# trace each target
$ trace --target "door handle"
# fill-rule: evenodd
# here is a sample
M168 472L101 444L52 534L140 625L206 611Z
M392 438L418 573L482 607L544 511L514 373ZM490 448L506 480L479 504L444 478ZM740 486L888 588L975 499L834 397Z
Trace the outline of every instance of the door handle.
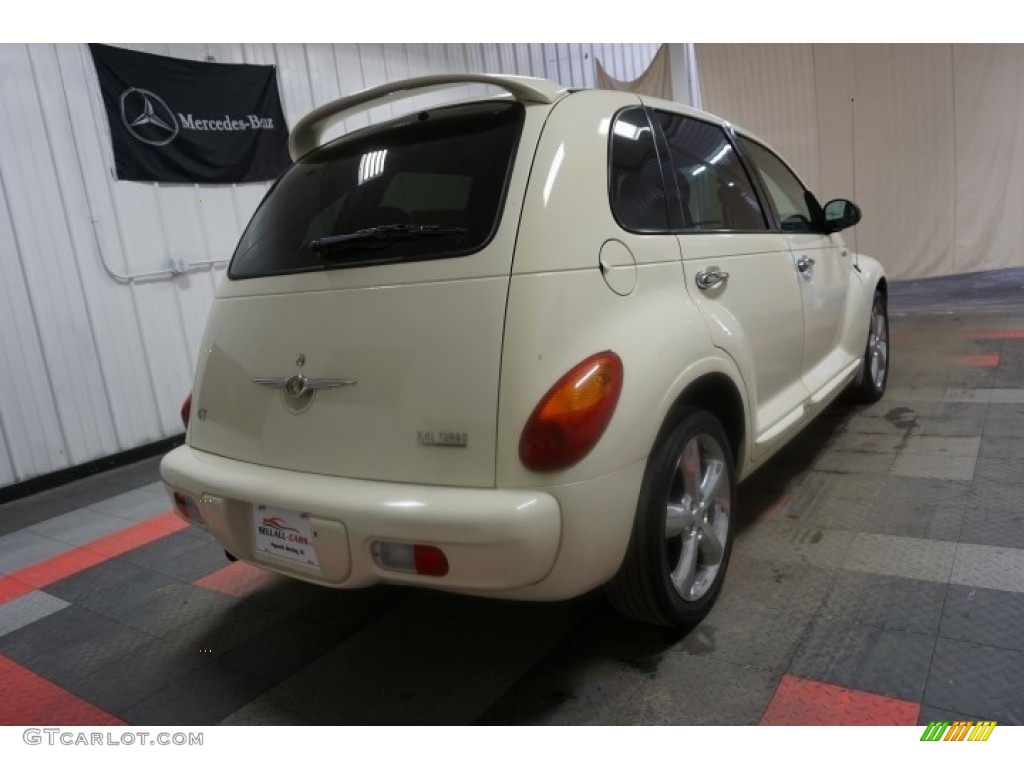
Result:
M802 256L796 262L798 270L802 273L808 272L816 262L813 258Z
M696 276L695 281L698 287L702 290L706 290L725 282L729 279L729 273L722 271L717 268L711 268L711 269L699 272Z

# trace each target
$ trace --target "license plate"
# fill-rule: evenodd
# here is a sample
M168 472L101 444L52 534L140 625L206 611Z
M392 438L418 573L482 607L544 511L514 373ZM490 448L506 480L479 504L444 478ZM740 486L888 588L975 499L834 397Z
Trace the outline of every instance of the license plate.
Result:
M308 566L319 568L314 543L313 528L310 519L298 512L278 508L266 505L254 504L252 512L255 552Z

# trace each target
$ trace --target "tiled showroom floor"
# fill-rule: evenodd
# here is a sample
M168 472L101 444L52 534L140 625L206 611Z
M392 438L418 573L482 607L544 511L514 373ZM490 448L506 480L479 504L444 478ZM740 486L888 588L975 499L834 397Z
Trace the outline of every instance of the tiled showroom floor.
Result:
M722 597L707 619L688 635L661 631L619 619L597 594L556 605L503 603L387 588L346 594L286 580L227 560L208 537L186 528L171 514L152 459L0 506L0 724L340 724L397 723L906 724L958 719L1020 724L1024 718L1024 295L1018 278L1010 306L922 299L911 287L894 291L891 326L893 365L888 395L872 408L835 405L789 448L743 486L735 552Z

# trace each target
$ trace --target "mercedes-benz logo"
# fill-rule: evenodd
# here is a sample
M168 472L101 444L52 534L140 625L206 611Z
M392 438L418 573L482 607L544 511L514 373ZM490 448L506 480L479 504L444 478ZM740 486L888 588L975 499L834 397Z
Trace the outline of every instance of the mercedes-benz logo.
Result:
M161 146L169 143L178 135L179 129L178 122L173 113L164 101L152 91L132 87L123 92L120 99L122 120L127 130L138 140L151 145Z

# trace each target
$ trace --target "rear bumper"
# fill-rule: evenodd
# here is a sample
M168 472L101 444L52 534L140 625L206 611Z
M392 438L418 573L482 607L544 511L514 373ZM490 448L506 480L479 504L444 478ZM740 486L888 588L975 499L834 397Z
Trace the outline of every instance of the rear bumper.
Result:
M204 528L232 555L282 574L333 587L355 588L380 583L408 584L455 591L482 592L519 591L544 580L555 565L562 537L562 513L554 495L534 490L471 489L378 482L303 473L236 461L182 446L163 457L160 475L172 493L177 492L196 501ZM256 551L252 507L258 503L306 514L312 526L318 569ZM446 554L450 568L445 576L432 577L381 568L372 555L373 543L380 541L436 546Z

